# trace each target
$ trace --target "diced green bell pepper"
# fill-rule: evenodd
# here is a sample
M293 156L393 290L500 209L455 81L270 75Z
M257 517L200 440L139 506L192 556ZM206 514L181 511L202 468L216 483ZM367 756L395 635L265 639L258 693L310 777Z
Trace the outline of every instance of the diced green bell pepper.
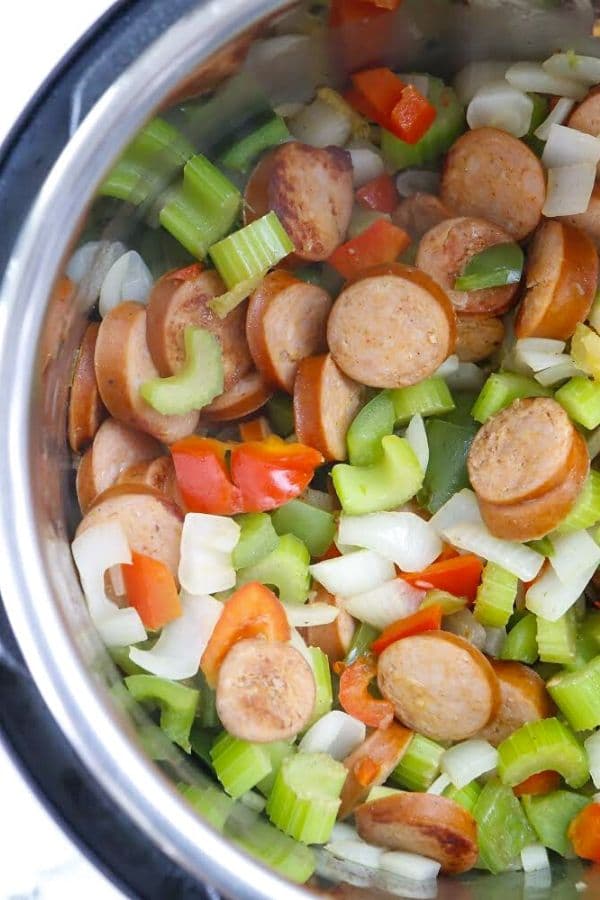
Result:
M331 545L335 531L335 520L333 514L299 499L290 501L277 509L272 515L272 521L274 528L278 535L293 534L305 544L309 551L311 557L319 557L326 552Z
M294 431L294 417L292 400L290 396L281 392L276 392L267 403L266 410L270 425L274 432L283 438L289 437Z
M416 413L424 417L436 415L440 416L453 410L455 406L452 396L444 379L439 376L433 376L416 384L390 391L393 403L397 425L407 424Z
M490 246L471 257L465 266L461 275L455 279L454 289L458 291L475 291L490 288L516 284L521 280L524 262L524 255L522 250L516 242L507 242Z
M346 436L346 440L349 456L349 460L352 465L370 465L380 459L382 454L381 442L384 437L393 433L396 418L391 391L384 390L371 399L359 412L351 424Z
M472 442L477 431L477 426L460 426L434 417L426 423L426 427L429 449L429 461L422 488L419 494L419 500L431 513L435 513L457 492L469 486L467 467L467 457Z
M160 726L170 740L177 744L188 753L192 752L189 737L197 710L200 696L199 692L182 684L152 675L133 675L125 678L125 683L130 693L138 702L156 705L161 709Z

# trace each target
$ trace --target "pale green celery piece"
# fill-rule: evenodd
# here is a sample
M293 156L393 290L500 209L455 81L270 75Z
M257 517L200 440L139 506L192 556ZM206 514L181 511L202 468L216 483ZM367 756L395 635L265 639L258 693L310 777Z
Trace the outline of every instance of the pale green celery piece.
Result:
M301 604L307 600L310 588L310 554L304 543L291 533L280 536L274 549L256 563L238 570L236 586L240 587L245 584L255 581L276 588L282 603Z
M332 543L335 531L335 520L332 513L314 506L301 499L292 500L275 510L272 514L272 521L274 528L278 535L289 533L293 534L305 544L309 551L311 557L319 557L326 552Z
M308 648L311 659L311 666L315 680L316 690L315 704L311 718L308 723L307 728L309 727L331 710L333 703L333 693L330 664L327 655L318 647L312 646Z
M238 284L265 274L269 269L295 249L293 244L275 213L272 211L214 244L210 248L210 255L226 286L230 290Z
M551 538L548 536L527 542L527 546L544 556L549 558L553 556L555 551Z
M574 507L556 529L557 533L564 534L589 528L600 521L600 473L592 468Z
M552 390L542 387L535 379L522 375L509 372L497 372L489 376L476 400L472 410L472 415L475 420L483 424L489 418L510 405L517 399L522 399L532 397L552 397Z
M215 772L226 791L235 800L254 787L271 772L272 766L270 756L266 745L253 743L235 737L224 731L214 743L211 749L210 754Z
M570 610L553 623L537 615L537 641L539 657L542 662L555 663L563 665L573 662L576 655L576 648L577 630L573 611Z
M422 735L415 733L401 760L390 776L390 780L394 783L409 790L423 792L429 788L439 773L440 769L440 761L445 749L440 744Z
M451 784L443 792L443 796L447 797L471 813L472 813L482 791L481 785L476 781L472 781L460 789Z
M254 277L238 283L231 289L208 302L211 308L220 319L225 319L230 312L251 295L254 291L262 282L265 272L262 272Z
M531 613L526 613L508 632L507 637L502 648L500 658L504 660L514 660L532 665L538 658L537 635L537 617Z
M281 143L289 138L290 134L285 122L279 115L273 117L245 136L232 145L220 158L220 164L243 173L247 172L260 154L264 151Z
M234 518L240 526L240 536L232 554L232 564L235 570L242 569L257 563L274 550L278 543L278 536L273 526L270 516L266 512L240 514Z
M382 438L393 433L396 416L391 391L385 390L375 395L358 413L352 422L346 434L346 441L348 449L349 460L352 465L369 465L377 461L382 456L381 443Z
M501 743L498 748L498 775L503 783L512 786L519 784L531 776L542 771L552 770L558 772L570 786L576 789L582 787L589 778L588 760L584 747L569 727L556 718L545 718L524 724Z
M443 616L449 616L465 608L469 602L467 598L456 596L446 591L435 589L430 589L426 594L420 606L421 609L434 605L441 605Z
M160 727L173 743L177 744L187 753L192 752L189 737L198 706L200 695L198 691L177 682L173 682L153 675L144 674L127 676L124 680L128 690L136 701L160 707L161 712L160 719Z
M299 753L284 759L267 803L266 811L270 819L280 830L299 841L308 844L324 844L330 838L340 804L340 794L347 775L346 768L325 753Z
M272 768L270 773L257 783L256 788L266 797L268 797L273 787L278 772L284 759L296 752L297 748L293 743L282 741L278 741L264 745L269 755Z
M207 729L197 717L192 727L190 734L190 743L192 751L209 769L213 770L212 759L210 755L210 751L214 743L215 737L214 732Z
M600 655L596 657L576 671L559 673L547 683L548 690L554 701L573 729L577 731L582 731L594 729L600 725Z
M572 420L590 430L600 426L600 383L592 381L582 376L573 377L556 392L555 398L564 408Z
M224 391L224 372L221 345L213 333L201 328L186 325L184 332L185 362L176 374L164 378L156 377L142 384L140 392L144 400L162 415L184 415L195 410L201 410Z
M486 627L501 628L507 624L513 612L518 586L518 578L499 565L488 561L483 571L482 580L477 591L474 612L475 618Z
M413 415L419 414L423 416L442 415L452 411L456 406L445 380L438 376L433 376L414 385L391 390L390 393L394 408L396 424L400 425L409 422Z
M574 858L575 854L567 834L568 827L573 818L590 802L590 798L567 790L559 790L543 795L532 795L524 796L521 801L524 811L540 842L546 847L567 858Z
M178 784L178 789L181 794L200 815L204 819L218 831L222 833L233 808L235 801L216 786L208 784L204 786L182 784Z
M477 823L477 833L481 863L495 875L508 869L524 847L535 842L535 835L524 813L518 800L511 789L494 778L485 785L473 807L472 814Z
M346 464L337 464L332 471L333 483L345 514L360 515L372 512L395 509L413 497L422 486L424 474L411 446L406 440L390 434L382 439L382 458L377 462L369 466L353 466Z
M308 847L296 841L268 823L260 816L240 804L237 805L228 819L225 828L225 836L242 849L286 878L296 883L303 884L312 876L317 866L313 851Z

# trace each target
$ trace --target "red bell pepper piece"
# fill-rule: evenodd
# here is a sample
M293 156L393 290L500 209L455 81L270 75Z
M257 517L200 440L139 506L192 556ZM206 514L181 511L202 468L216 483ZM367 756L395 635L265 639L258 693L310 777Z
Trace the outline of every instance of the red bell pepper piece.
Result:
M233 515L244 511L241 490L231 481L226 462L227 453L230 449L230 445L211 438L190 436L172 445L171 450L177 481L187 508L191 511L220 515Z
M398 257L411 243L411 238L404 230L394 225L386 219L379 219L371 224L368 228L356 237L338 247L329 258L328 262L347 280L357 277L364 271L375 266L394 262Z
M351 665L346 667L341 674L339 685L339 702L343 709L350 715L358 719L370 727L379 728L384 728L392 723L394 715L393 706L389 701L373 697L368 690L370 682L376 677L377 667L374 658L370 656L361 656Z
M536 773L513 787L514 794L518 797L529 795L543 795L549 793L558 789L560 785L560 777L558 773L550 770Z
M575 852L579 857L596 862L600 862L600 803L591 802L588 806L584 807L581 811L571 822L567 831L568 836L572 843Z
M411 573L402 573L402 578L413 586L426 590L435 589L443 590L458 596L466 597L471 600L475 599L476 593L481 580L483 564L479 558L473 555L467 554L436 562L421 572Z
M323 457L319 452L302 444L288 443L274 435L262 441L253 441L237 445L232 449L230 464L232 481L239 486L242 495L244 512L255 512L273 509L296 497L304 491L312 479L315 468L323 463Z
M351 79L353 87L363 98L374 113L374 121L386 128L390 128L392 111L402 98L403 93L406 86L388 67L372 68L353 73Z
M440 630L443 611L442 606L438 604L433 604L389 625L371 645L371 649L378 654L382 653L387 647L401 639L432 630Z
M159 629L182 614L181 604L174 577L167 565L160 560L132 551L132 564L122 564L122 572L129 605L136 609L145 627L150 630Z
M383 174L368 182L361 187L356 191L356 200L363 207L384 213L392 213L396 208L399 202L399 197L395 183L391 176L387 174Z
M436 108L412 85L406 85L388 68L383 67L374 69L369 69L354 73L351 78L354 90L346 94L346 99L360 112L408 143L414 144L426 133L436 116Z
M267 437L272 434L270 427L267 420L263 415L239 424L241 440L247 442L252 441L259 441Z
M427 131L437 116L436 108L413 86L409 84L403 91L400 99L392 109L390 121L390 130L399 138L410 144L416 144Z
M403 0L332 0L330 12L329 23L331 27L337 27L356 22L364 22L377 16L397 9Z

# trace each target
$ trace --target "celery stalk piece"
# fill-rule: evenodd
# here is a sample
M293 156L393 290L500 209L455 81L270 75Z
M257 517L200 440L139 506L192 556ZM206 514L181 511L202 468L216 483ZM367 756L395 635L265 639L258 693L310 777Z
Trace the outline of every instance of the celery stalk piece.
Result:
M443 616L450 616L462 610L467 606L469 601L466 597L458 597L446 591L435 589L430 589L426 594L420 606L421 609L434 605L441 605Z
M294 744L284 741L278 741L265 745L271 762L271 772L258 782L256 786L257 790L261 792L263 796L268 797L272 789L283 760L289 756L295 753L297 749Z
M205 786L178 784L178 791L197 812L216 830L222 833L233 808L235 801L215 785L206 784Z
M176 374L164 378L156 377L142 384L140 388L140 392L144 400L157 411L164 415L184 415L194 410L200 410L223 392L224 384L224 373L221 346L216 337L210 332L204 329L186 325L184 332L185 362Z
M422 486L424 474L411 446L406 440L390 434L382 439L382 459L370 466L359 467L346 464L337 464L332 471L333 482L344 512L350 515L360 515L372 512L394 509L411 499Z
M380 459L382 454L381 445L382 438L393 433L395 421L395 411L390 390L384 390L371 399L360 411L352 422L346 436L346 440L349 456L349 460L352 465L370 465Z
M417 384L406 387L394 389L390 391L396 419L396 424L400 425L408 423L414 414L419 414L423 416L442 415L453 410L455 406L452 396L444 379L438 376L433 376Z
M600 425L600 383L593 382L582 376L576 376L563 385L555 394L555 399L559 402L574 421L588 429L593 429Z
M226 286L230 290L240 283L264 274L295 249L293 244L275 213L272 211L216 243L210 247L210 255ZM215 309L213 300L212 308Z
M274 116L247 135L243 137L231 146L220 158L220 163L224 166L245 174L251 167L258 156L264 151L281 143L289 138L290 134L285 122L280 116Z
M345 660L345 664L349 666L361 656L367 653L371 652L371 644L380 636L380 631L372 626L363 622L358 625L355 631L352 641Z
M189 736L197 709L200 695L198 691L179 683L170 681L153 675L130 675L124 680L130 694L139 702L158 706L161 712L160 717L160 727L171 741L177 744L187 753L191 752Z
M567 858L574 858L575 854L567 834L568 828L573 818L590 802L590 798L567 790L560 790L544 795L528 795L523 797L521 801L525 813L539 840L546 847Z
M574 661L576 654L576 627L571 609L557 620L552 622L537 615L537 641L539 658L542 662L555 663L565 665Z
M476 820L481 863L494 874L508 870L523 848L535 841L535 835L524 813L518 800L510 788L494 779L486 784L473 807L472 814Z
M527 546L544 556L548 558L552 557L555 552L552 540L547 535L545 537L527 542ZM580 530L578 527L573 530Z
M592 468L573 509L559 525L556 530L558 534L565 534L589 528L600 521L600 473Z
M277 872L285 878L299 884L305 883L315 871L316 863L313 851L308 847L298 843L272 826L261 817L238 803L226 823L224 835L242 849Z
M429 788L439 773L440 769L440 759L444 752L444 748L436 742L422 735L415 733L401 760L389 778L393 783L412 791L424 792Z
M248 513L236 516L235 520L240 526L240 536L232 555L232 562L234 569L239 570L256 564L275 549L278 543L278 536L273 526L270 516L266 513Z
M199 709L197 715L197 722L204 728L212 729L220 727L220 721L216 709L216 691L209 686L202 672L200 670L194 678L194 685L200 693Z
M266 406L267 416L272 429L277 434L284 439L288 437L294 432L294 416L292 400L290 396L281 392L276 392L268 402Z
M310 555L305 545L294 534L287 534L280 537L275 548L267 555L257 562L238 571L236 584L237 588L254 581L276 588L282 603L297 604L303 603L307 600L310 588L310 575L309 571Z
M503 783L513 786L520 783L532 775L544 771L552 770L560 773L570 787L578 788L585 784L589 777L588 762L584 748L573 732L557 718L547 718L526 723L514 732L498 746L498 775Z
M527 613L509 630L501 652L500 658L504 660L512 660L532 664L538 659L537 636L537 617L531 613Z
M518 578L514 575L495 563L488 562L484 569L481 583L478 587L474 611L475 618L484 626L499 628L506 626L512 614L517 593L518 583Z
M576 671L559 673L547 682L547 686L549 693L573 729L577 731L592 730L600 725L600 656L596 656L593 660Z
M235 799L240 797L255 786L271 772L272 766L267 745L251 743L234 737L226 732L222 732L211 748L210 754L215 772L221 783L229 795Z
M320 648L311 646L308 649L311 661L311 666L315 680L316 690L315 703L312 716L307 726L309 727L331 710L333 703L333 692L330 666L328 657Z
M600 610L595 609L593 610L588 610L583 620L579 626L579 633L587 639L593 641L600 652Z
M299 841L308 844L324 844L330 839L340 804L340 794L347 775L346 768L326 754L316 753L299 753L284 760L275 781L266 809L269 818L280 830Z
M215 737L214 733L210 731L196 718L192 727L190 734L190 743L193 754L199 758L212 772L213 768L212 759L210 755L210 749L214 743Z
M444 789L443 795L461 806L469 812L472 813L479 798L482 791L480 784L476 781L472 781L460 789L451 784Z
M517 399L532 397L552 397L552 390L543 387L532 378L523 375L507 372L499 372L489 376L480 393L472 409L472 415L475 420L483 424L489 418L507 407Z
M311 557L321 557L332 544L335 531L335 521L332 513L316 507L300 499L290 501L277 509L272 514L272 521L274 528L278 535L289 533L293 534L305 544L309 551Z

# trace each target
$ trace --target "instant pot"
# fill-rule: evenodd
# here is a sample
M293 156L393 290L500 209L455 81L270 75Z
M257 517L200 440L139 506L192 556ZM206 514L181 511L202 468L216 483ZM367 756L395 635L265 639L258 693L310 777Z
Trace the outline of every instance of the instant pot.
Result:
M0 303L0 591L0 724L5 744L53 815L102 870L130 896L167 900L220 897L293 900L312 896L361 897L391 896L381 888L366 887L361 875L321 857L319 875L306 889L289 884L222 837L194 813L177 792L174 782L192 780L198 775L165 750L148 755L140 738L151 727L142 712L122 703L116 672L91 626L70 555L73 521L72 465L65 438L66 405L72 360L89 312L82 301L65 304L52 289L81 233L94 192L120 153L154 112L195 91L208 89L241 67L247 52L294 3L273 0L126 0L115 5L76 45L39 91L0 150L0 273L4 273ZM589 0L461 0L404 0L391 27L349 26L361 29L354 69L377 62L402 70L421 69L446 76L472 59L536 59L564 47L600 56L600 44L594 37L595 10ZM489 900L512 893L518 897L600 897L600 878L594 869L575 862L555 864L551 889L514 872L495 878L475 873L453 881L440 880L437 896L454 900ZM347 63L338 33L315 39L305 66L328 71L333 82L343 83ZM123 211L106 227L109 234L121 236L128 225ZM419 885L391 886L397 896L419 896ZM276 81L281 59L262 77Z

